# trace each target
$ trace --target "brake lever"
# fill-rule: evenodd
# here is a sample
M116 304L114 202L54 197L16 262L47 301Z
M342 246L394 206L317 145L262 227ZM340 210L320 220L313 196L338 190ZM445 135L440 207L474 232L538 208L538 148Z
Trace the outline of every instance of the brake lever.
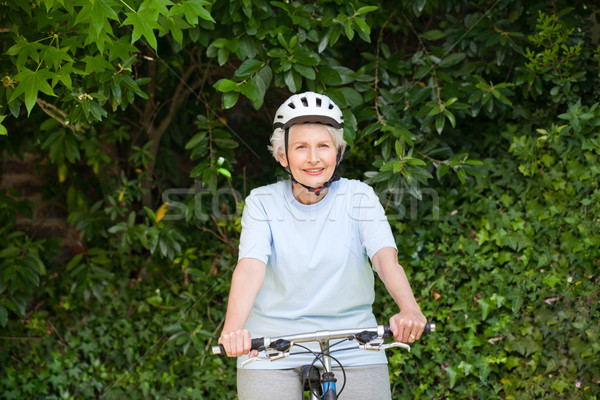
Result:
M408 344L400 342L392 342L394 343L390 343L382 345L381 348L383 350L394 347L404 348L405 349L409 352L411 351L411 347Z
M364 350L376 351L385 350L389 348L396 347L403 348L410 352L411 350L410 346L404 343L400 342L396 342L385 344L383 339L376 339L368 342L364 344L359 345L359 349L360 348Z
M242 362L241 367L243 367L253 362L258 361L274 361L291 356L289 351L287 352L273 351L271 352L266 352L266 357L253 357L246 360Z

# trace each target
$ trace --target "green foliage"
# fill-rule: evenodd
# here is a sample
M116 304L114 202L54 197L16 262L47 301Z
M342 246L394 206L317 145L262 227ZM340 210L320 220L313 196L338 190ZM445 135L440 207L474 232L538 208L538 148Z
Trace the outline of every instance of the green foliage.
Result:
M0 381L5 399L37 398L58 399L96 398L119 399L125 397L132 399L163 398L227 398L235 383L234 375L222 373L233 366L223 359L206 356L204 347L207 339L214 334L201 329L210 322L205 319L204 310L226 286L200 297L195 294L201 290L202 282L191 283L184 287L175 284L162 290L164 298L160 305L143 297L150 289L141 282L129 282L120 275L119 286L111 287L112 301L86 309L78 307L66 297L51 314L47 311L35 311L17 328L11 331L30 338L27 353L20 356L18 362L2 356L3 373ZM53 322L72 317L74 323L67 329L56 329ZM176 328L195 324L196 329L190 332ZM187 348L187 338L200 346ZM214 313L213 318L222 319L222 314ZM176 305L185 306L178 311Z
M27 304L33 295L39 290L40 284L46 274L46 263L56 253L56 245L55 240L33 239L23 231L16 229L16 216L19 214L31 217L33 212L32 203L26 200L13 200L14 193L0 192L0 314L0 326L5 327L10 316L25 316L27 309Z
M38 237L23 225L34 224L34 206L11 189L0 192L0 323L3 327L0 386L4 398L234 398L234 361L209 356L208 349L221 330L232 268L236 261L243 198L251 188L276 180L275 164L266 150L273 111L289 93L310 90L326 93L343 109L349 151L344 163L344 176L368 180L378 191L398 240L399 253L422 309L441 329L413 346L412 353L389 353L394 398L596 398L598 394L598 270L599 255L600 55L589 16L598 6L540 2L370 1L273 2L240 0L24 1L10 1L1 9L3 52L0 56L0 147L7 157L34 153L44 182L44 199L63 206L78 247L60 258L57 240ZM381 322L397 311L395 305L379 284L375 309Z
M392 359L406 366L395 375L410 382L409 388L399 389L405 397L447 398L483 397L515 399L524 398L597 398L599 369L594 361L600 349L596 342L599 335L598 282L600 219L598 180L599 134L597 128L600 123L599 102L583 106L581 100L567 105L567 100L576 94L581 97L583 85L569 95L548 97L545 103L524 103L533 116L531 120L514 119L506 124L500 135L481 144L473 143L473 148L483 160L482 175L469 182L461 192L441 186L437 190L441 219L432 218L432 203L424 201L417 221L397 220L396 229L402 233L401 251L415 281L424 282L420 294L422 307L431 311L443 328L417 349L424 361L416 367L410 362L414 355L395 355ZM540 81L552 91L558 76L548 68L542 71L530 65L534 72L542 74ZM556 31L545 22L556 18L541 14L538 26L538 36L551 37ZM590 59L578 59L580 68L588 68ZM556 61L551 68L556 72L564 67ZM495 148L505 148L509 153L496 153ZM570 75L585 76L578 69Z

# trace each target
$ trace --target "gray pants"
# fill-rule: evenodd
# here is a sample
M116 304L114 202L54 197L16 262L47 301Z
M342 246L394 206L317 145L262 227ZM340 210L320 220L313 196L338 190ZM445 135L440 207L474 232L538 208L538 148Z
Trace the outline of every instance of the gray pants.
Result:
M237 387L239 400L299 400L303 398L302 383L299 378L299 371L295 369L278 370L274 369L265 370L237 368ZM355 367L344 367L346 374L346 384L339 400L391 400L390 382L387 365L383 364ZM334 368L333 371L337 380L336 386L338 393L343 386L343 374L339 368Z

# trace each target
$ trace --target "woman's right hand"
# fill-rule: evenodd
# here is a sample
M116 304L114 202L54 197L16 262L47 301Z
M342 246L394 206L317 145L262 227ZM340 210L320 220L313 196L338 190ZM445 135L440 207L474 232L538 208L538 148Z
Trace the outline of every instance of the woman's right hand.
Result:
M245 329L240 329L227 332L223 331L218 341L224 347L226 352L229 357L236 357L244 355L250 352L249 357L254 357L258 355L258 351L254 350L250 351L251 347L251 336L249 331Z

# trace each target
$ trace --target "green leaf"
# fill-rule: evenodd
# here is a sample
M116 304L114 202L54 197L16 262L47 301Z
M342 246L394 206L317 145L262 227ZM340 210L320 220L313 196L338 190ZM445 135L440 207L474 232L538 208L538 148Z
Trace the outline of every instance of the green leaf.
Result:
M229 57L230 53L230 50L224 47L225 48L222 48L218 49L217 55L217 59L219 64L219 66L223 66L227 61Z
M267 65L259 70L259 72L253 77L251 81L258 91L258 95L257 99L253 103L254 109L259 109L262 105L264 101L264 97L268 88L269 88L272 80L272 72L271 68Z
M66 88L71 89L72 87L72 75L82 75L86 74L82 71L78 70L73 67L73 63L68 63L61 66L58 70L55 77L52 81L52 88L60 81Z
M572 383L568 382L567 381L563 379L559 379L552 382L550 386L554 389L560 394L561 394L566 391L567 391L572 387Z
M490 303L485 299L480 299L476 302L478 302L481 308L482 314L482 320L486 320L490 310Z
M296 72L294 70L290 70L286 72L284 79L287 86L290 91L290 92L295 93L301 88L301 84L302 84L300 75Z
M436 174L438 178L439 179L448 173L450 168L449 165L445 164L440 164L437 170Z
M21 249L15 246L10 246L5 248L0 251L0 258L14 258L18 256L21 252Z
M426 4L427 0L418 0L414 3L414 7L415 7L417 12L415 13L418 15L422 12Z
M214 86L218 91L223 92L227 92L238 91L240 90L237 83L231 80L227 79L221 79L214 84Z
M447 117L450 122L452 127L454 128L456 124L456 120L454 114L451 112L447 110L444 110L444 113L446 117Z
M360 93L356 90L352 88L348 87L342 87L344 88L340 88L340 90L344 97L347 105L351 107L357 107L363 104L363 99Z
M173 17L166 17L159 19L161 27L159 31L159 36L162 37L170 33L175 41L181 46L183 43L183 29L184 29L190 26L184 21L180 15Z
M179 14L184 14L187 22L192 25L198 25L198 18L202 18L203 20L213 22L211 23L216 23L209 11L204 8L204 6L211 4L207 1L203 0L187 0L180 3L174 5L169 11L168 16L173 16Z
M378 10L380 8L377 6L364 6L360 8L356 11L357 16L358 15L360 15Z
M204 144L206 143L207 135L205 132L200 132L192 137L186 144L185 147L186 150L189 150L201 144L205 145Z
M362 33L366 35L369 35L371 31L370 27L368 25L362 18L358 17L354 19L354 21Z
M466 54L464 53L454 53L444 57L439 64L440 67L449 67L457 64L464 60L466 58Z
M418 158L408 157L404 159L409 165L424 166L428 165L426 163L426 162Z
M318 66L317 78L325 84L331 86L336 86L342 84L342 78L339 72L335 69L328 66Z
M395 151L398 158L402 159L404 156L404 141L396 141L395 144Z
M68 53L68 48L57 48L53 46L48 46L45 50L43 60L46 65L54 67L55 70L58 70L65 61L72 63L73 59Z
M456 170L456 172L459 179L462 184L465 184L466 182L466 173L464 169L460 168Z
M426 76L432 69L433 68L428 65L421 65L417 70L416 74L415 75L415 79L419 80Z
M357 120L355 115L351 110L346 108L342 111L344 118L345 123L343 128L344 138L349 145L353 146L358 126Z
M56 96L47 81L56 77L56 74L53 73L44 68L39 70L34 71L25 68L13 78L15 80L20 82L15 89L9 101L10 103L22 94L24 94L25 101L24 101L29 115L36 102L38 96L38 92L41 91L47 95Z
M74 256L65 267L67 271L70 271L71 270L80 263L83 257L83 254L78 254Z
M449 379L450 383L449 381L450 388L454 387L457 381L459 375L457 370L453 367L447 367L446 369L445 367L445 371L448 375Z
M314 80L316 78L316 74L314 68L300 64L294 64L293 67L299 74L310 80Z
M252 80L241 85L240 89L242 94L254 103L255 103L259 102L259 98L261 95L259 90L256 86Z
M246 59L235 72L234 76L241 78L246 78L256 71L260 69L263 64L261 61L254 59Z
M239 96L239 92L228 92L223 95L222 104L223 102L223 108L228 109L233 107L237 102Z
M342 24L338 23L336 23L331 26L330 32L329 30L327 37L328 36L329 45L330 47L334 45L339 39L341 35L343 28ZM322 50L318 51L322 53Z
M503 103L509 106L512 106L512 102L498 90L497 89L493 89L491 93L499 100Z
M23 298L19 297L11 297L10 301L11 301L20 315L24 316L26 312L26 308L27 306L26 302Z
M435 127L438 134L441 134L444 128L445 124L445 116L441 114L438 114L435 118Z
M441 105L436 104L430 111L428 114L429 116L433 116L439 114L443 111L443 109Z
M351 21L347 21L344 23L344 27L347 38L351 41L353 39L355 31L352 29Z
M553 288L557 285L562 282L562 278L556 275L552 274L553 275L547 275L543 277L542 282L549 286L551 288Z
M173 5L173 2L169 0L145 0L145 2L149 8L155 9L160 13L158 14L167 15L169 11L168 5L169 6Z
M2 123L6 117L6 115L0 115L0 135L7 135L8 133L8 132L6 128Z
M227 169L223 168L218 168L217 171L222 175L228 178L229 179L231 179L231 174Z
M267 53L268 56L272 58L283 58L288 56L288 54L284 49L278 48L271 48Z
M109 56L107 61L111 62L116 59L119 59L123 61L129 60L133 61L135 56L132 57L131 53L137 53L140 51L134 46L133 46L125 36L123 36L117 40L109 43L108 48Z
M35 63L39 63L40 59L39 52L46 47L39 43L35 42L29 43L25 38L21 37L16 39L17 43L9 48L6 52L7 55L13 56L17 56L16 64L18 69L21 70L24 68L26 62L30 57Z
M124 25L132 25L133 27L131 43L134 43L143 36L154 50L157 51L157 40L153 30L156 29L160 29L160 25L158 24L156 19L157 15L156 11L145 7L143 2L138 12L127 12L124 14L128 17L123 22Z
M118 14L104 1L86 1L77 15L75 22L75 25L85 22L90 24L97 36L105 29L111 29L108 20L111 19L115 21L119 21Z
M108 70L114 70L113 66L101 55L99 54L95 56L87 56L83 57L81 61L86 63L85 74L102 73Z
M318 53L322 53L327 47L330 41L330 37L332 29L332 27L330 27L328 32L324 35L323 36L320 41L318 47Z
M438 40L444 37L445 33L439 30L431 30L419 35L424 39L433 41Z
M294 58L297 62L306 66L315 66L319 65L321 61L321 57L316 53L305 47L300 47L295 50L294 54Z
M280 31L277 35L278 43L284 48L289 51L291 51L290 50L289 46L281 32Z
M163 298L158 294L147 299L147 302L153 305L154 306L160 306L163 302Z

